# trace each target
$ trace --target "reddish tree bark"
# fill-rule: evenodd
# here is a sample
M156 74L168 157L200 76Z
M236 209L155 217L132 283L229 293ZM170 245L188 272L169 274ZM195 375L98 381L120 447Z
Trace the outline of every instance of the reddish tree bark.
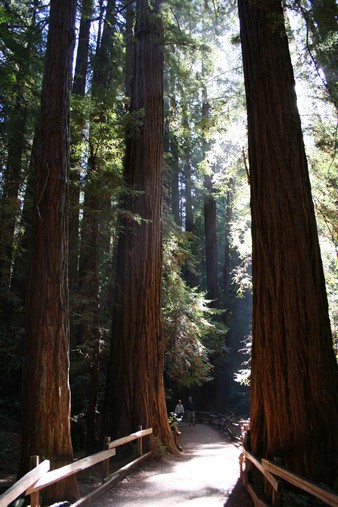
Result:
M21 473L28 471L29 457L36 454L50 459L53 469L73 461L70 433L70 394L68 380L69 359L68 354L69 328L67 274L68 258L68 232L67 228L68 210L69 128L69 102L73 51L75 35L75 0L64 2L60 0L50 0L50 20L41 99L41 108L36 157L36 181L32 235L32 251L28 292L26 333L27 349L23 379L23 393ZM77 496L76 477L73 476L44 490L45 501L71 499Z
M252 449L255 455L266 457L280 457L286 467L311 479L332 485L337 474L338 438L337 367L333 351L325 286L304 146L294 87L294 80L280 0L249 1L238 0L248 116L253 248L253 335L251 393Z
M127 138L125 169L127 182L139 195L129 197L125 204L127 211L140 217L140 221L126 219L122 220L122 232L119 237L115 305L114 309L112 343L106 393L103 432L117 437L135 431L139 425L153 428L155 435L173 451L175 447L169 426L164 394L163 372L164 360L161 314L161 267L162 263L161 240L161 196L162 182L161 177L163 153L162 139L163 129L163 57L159 42L162 33L158 15L158 1L152 2L150 7L147 0L138 0L135 39L135 58L131 105L131 110L144 112L142 126L130 131Z

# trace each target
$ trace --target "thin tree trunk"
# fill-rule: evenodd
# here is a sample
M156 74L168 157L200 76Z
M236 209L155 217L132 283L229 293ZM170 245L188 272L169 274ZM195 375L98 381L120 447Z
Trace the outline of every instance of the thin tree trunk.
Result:
M126 97L130 98L132 93L132 79L133 71L134 49L134 41L133 39L134 35L133 31L134 21L135 15L133 2L129 0L125 0L126 8L126 13L125 44L126 48L125 65L125 89Z
M78 297L78 270L80 246L80 238L79 234L80 222L80 200L81 180L80 176L81 170L81 146L85 133L85 119L81 110L81 103L76 116L73 120L72 145L70 165L71 165L70 176L69 209L69 279L70 301L70 336L72 348L76 345L76 324L74 316L76 312L76 301ZM85 98L89 58L89 41L93 10L93 0L83 0L81 9L81 19L79 33L79 39L74 77L72 91L73 96L77 98Z
M25 152L25 142L28 114L28 110L26 92L29 73L36 42L31 38L24 49L20 59L17 55L18 69L14 87L12 93L15 98L10 109L7 128L8 136L8 144L7 163L4 173L3 186L0 201L0 214L1 218L0 235L0 322L9 321L15 302L15 295L11 290L11 281L13 266L15 259L15 230L20 219L20 197L19 192L25 178L24 169L22 165L22 159ZM37 6L35 0L29 29L33 31L36 27Z
M184 186L185 208L185 229L189 237L193 259L197 259L198 255L198 251L195 220L194 213L193 188L192 173L191 150L189 135L189 130L188 113L184 109L182 121L183 130L186 134L187 138L183 137L181 142L183 146L182 152L183 158L183 178ZM190 287L198 287L199 283L199 278L197 272L188 265L186 265L184 269L184 278Z
M77 331L76 344L89 344L91 352L90 383L90 397L87 412L87 440L86 444L87 452L91 452L95 448L98 383L99 377L99 364L100 316L99 291L100 287L98 271L99 239L99 228L102 224L101 215L106 204L100 197L96 179L102 170L99 164L99 159L97 155L98 147L90 131L89 147L90 151L85 188L85 194L80 257L79 264L79 277L80 311L81 317ZM112 58L113 44L113 32L115 25L115 0L108 0L102 36L97 48L94 63L92 90L92 95L95 109L93 117L97 114L99 119L91 120L104 124L106 120L104 111L105 97L109 91L112 83L114 63Z
M195 260L197 257L197 249L196 230L194 216L194 212L192 190L192 184L191 163L189 149L188 145L185 154L186 159L185 159L183 171L184 171L185 195L185 229L189 236L192 255ZM199 281L197 272L188 265L186 265L184 271L184 278L190 287L198 287Z
M304 146L294 87L294 80L281 6L279 0L250 1L238 0L248 116L253 248L253 328L251 398L252 449L255 455L271 458L280 457L284 466L315 481L332 485L337 475L338 437L338 404L337 367L333 351L325 286Z
M231 280L230 253L231 229L232 212L233 203L232 205L233 198L231 190L228 190L226 195L225 202L225 222L224 227L225 231L224 254L223 277L223 282L224 302L223 307L227 310L224 319L225 323L227 324L229 320L230 314L229 316L230 294Z
M50 6L50 19L42 94L36 162L36 183L32 232L32 251L28 292L26 333L27 339L27 351L23 377L22 445L20 473L28 470L30 456L37 454L51 460L52 469L72 462L73 457L70 435L70 396L68 380L69 360L68 350L69 336L68 290L67 285L68 245L67 214L68 210L69 128L69 103L72 63L75 34L75 18L76 2L72 0L66 2L52 0ZM76 478L72 476L47 488L43 494L46 501L73 499L78 496Z
M205 243L206 280L207 292L207 296L211 301L210 305L217 308L219 304L218 271L217 238L217 223L216 204L213 186L212 175L208 174L205 174L204 179L205 196L204 197L204 221ZM207 101L206 89L203 92L202 118L205 123L207 123L209 116L209 105ZM205 158L208 148L208 143L204 138L203 143L203 151Z

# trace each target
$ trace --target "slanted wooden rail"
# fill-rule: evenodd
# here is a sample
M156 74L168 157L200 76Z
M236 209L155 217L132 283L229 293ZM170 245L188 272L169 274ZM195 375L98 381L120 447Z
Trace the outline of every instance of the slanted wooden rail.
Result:
M54 470L50 471L50 461L46 460L39 464L0 496L0 503L1 507L7 506L21 495L30 495L30 503L31 507L39 507L39 491L44 488L73 474L93 466L101 462L103 463L102 483L95 491L90 493L85 497L78 500L72 507L88 505L96 498L100 496L114 484L126 475L127 472L136 466L142 461L150 456L151 452L143 454L142 440L144 436L150 435L153 432L152 427L144 430L140 430L125 437L112 441L107 436L105 439L105 450L79 460ZM116 448L135 440L138 442L138 458L121 468L109 477L109 464L110 458L116 454Z
M326 503L328 505L334 507L338 507L338 495L331 491L323 488L311 481L286 469L280 465L269 460L263 459L260 461L251 453L244 448L240 458L240 468L242 480L254 503L255 507L269 507L263 500L259 499L248 479L248 462L252 463L264 476L270 484L272 488L272 506L280 506L282 495L282 484L281 479L312 495ZM246 464L244 471L243 466L243 459Z
M27 488L36 483L37 480L48 472L50 468L50 460L45 460L35 468L29 472L25 475L4 493L0 497L0 506L6 506L15 500L27 490Z

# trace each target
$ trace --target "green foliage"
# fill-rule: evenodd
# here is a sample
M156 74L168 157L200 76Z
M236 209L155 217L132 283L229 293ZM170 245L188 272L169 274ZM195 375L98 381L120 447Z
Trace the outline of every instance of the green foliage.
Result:
M312 134L315 142L308 150L311 175L312 191L315 208L322 260L326 283L326 288L329 306L329 310L334 343L337 357L338 359L338 232L337 213L338 191L338 175L336 169L336 153L335 155L336 134L335 129L321 118L314 114Z
M214 339L217 329L212 317L214 311L210 309L203 293L189 287L182 277L182 267L190 257L187 240L184 234L172 230L167 232L164 242L163 287L162 295L163 299L163 330L166 347L165 356L165 370L168 376L172 379L181 387L201 384L210 380L212 368L208 356L211 351L207 347L207 342L210 346L210 339Z
M337 261L338 241L337 209L338 195L337 162L337 128L336 124L337 94L331 80L335 77L336 67L332 64L338 58L337 35L332 36L332 23L335 23L333 11L338 12L334 2L327 2L333 10L320 7L320 2L310 2L303 0L294 2L295 11L291 11L289 16L291 33L289 41L296 80L296 87L298 106L301 118L311 182L313 200L315 208L319 240L326 284L333 339L338 359L338 315L337 311L338 269ZM324 64L328 59L330 64Z
M244 347L240 351L244 356L248 356L248 359L244 360L242 363L243 368L239 370L235 373L234 380L239 383L243 385L250 386L250 379L251 371L250 367L251 359L252 337L250 334L244 341Z
M149 446L151 451L156 458L160 459L164 457L167 453L167 448L164 444L157 436L151 435L150 438L150 442Z
M302 41L302 57L305 61L304 68L309 68L308 61L310 61L310 65L316 74L316 82L321 81L321 91L324 90L326 97L334 106L337 111L338 105L337 61L338 59L338 44L337 25L338 7L335 0L323 2L303 0L293 1L289 7L297 13L298 28L301 23L301 28L296 29L296 36L297 40ZM295 20L293 16L293 25Z

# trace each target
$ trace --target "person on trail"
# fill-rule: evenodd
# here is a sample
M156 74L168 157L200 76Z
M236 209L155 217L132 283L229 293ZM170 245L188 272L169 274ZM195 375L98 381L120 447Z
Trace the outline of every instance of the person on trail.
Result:
M194 427L195 423L195 406L191 396L190 398L189 396L187 406L187 410L188 416L189 426L193 425Z
M184 413L184 407L181 400L178 400L178 402L175 408L175 413L178 417L182 417L183 419Z

